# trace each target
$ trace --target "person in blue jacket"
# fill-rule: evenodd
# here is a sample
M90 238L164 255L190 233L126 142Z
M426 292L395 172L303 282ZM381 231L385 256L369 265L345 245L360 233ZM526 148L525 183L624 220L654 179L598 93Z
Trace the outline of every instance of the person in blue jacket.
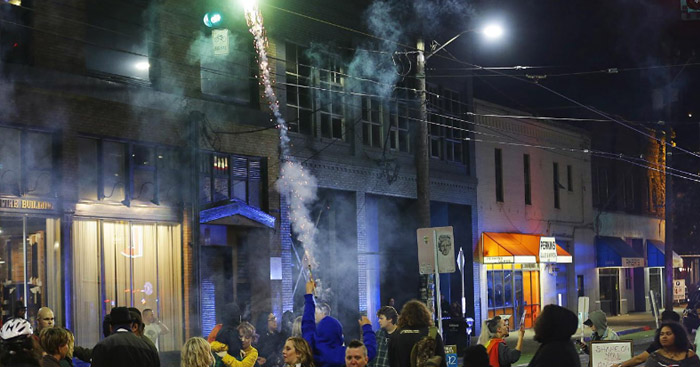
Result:
M316 323L316 308L313 296L315 288L315 281L309 280L306 284L306 288L304 312L302 318L302 336L309 344L313 352L314 364L318 367L344 367L346 347L344 343L343 330L342 326L338 320L328 315L319 315L320 320ZM376 339L369 320L365 315L358 321L362 329L363 341L367 349L369 360L372 360L376 354Z

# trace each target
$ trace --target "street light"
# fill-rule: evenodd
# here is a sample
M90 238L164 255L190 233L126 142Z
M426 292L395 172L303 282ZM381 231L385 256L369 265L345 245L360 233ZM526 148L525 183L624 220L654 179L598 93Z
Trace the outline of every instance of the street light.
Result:
M417 65L416 78L418 82L417 88L420 100L420 119L418 129L416 156L416 183L418 222L420 228L427 228L431 227L430 212L429 146L428 140L427 104L426 91L425 64L427 60L448 45L464 34L472 32L488 34L490 39L500 37L503 33L502 28L493 26L489 26L482 31L471 29L460 32L436 49L427 55L424 55L425 46L422 38L418 38L417 47L418 52L417 59ZM430 301L431 296L427 295L427 301ZM489 33L485 33L486 29L490 29ZM442 315L437 315L439 321ZM501 29L500 33L495 29ZM428 275L428 284L430 283ZM438 305L440 301L438 298Z
M504 32L503 28L498 24L490 24L486 26L485 26L481 32L486 38L491 39L496 39L501 38Z

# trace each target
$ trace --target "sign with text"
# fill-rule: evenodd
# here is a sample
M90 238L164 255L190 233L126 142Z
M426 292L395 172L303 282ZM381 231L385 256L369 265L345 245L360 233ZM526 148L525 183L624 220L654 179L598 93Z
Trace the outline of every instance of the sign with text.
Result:
M229 38L228 29L213 29L212 32L213 51L214 55L229 55Z
M621 258L622 265L621 263L622 268L623 267L632 268L640 267L644 267L644 259L642 258L626 258L625 257Z
M685 279L675 279L674 282L673 293L674 301L683 301L685 298Z
M443 227L421 228L417 230L417 240L418 250L419 270L420 274L432 274L436 271L434 269L435 263L435 256L437 251L438 269L439 273L452 273L456 271L456 260L454 252L454 240L453 227Z
M614 341L591 341L590 356L590 367L609 367L628 360L632 358L633 354L633 340L616 340Z
M51 210L54 208L54 204L50 202L44 201L35 200L19 199L12 199L0 198L0 209L6 208L13 209L18 209L41 210Z
M557 263L557 255L555 237L540 237L539 262L542 263Z

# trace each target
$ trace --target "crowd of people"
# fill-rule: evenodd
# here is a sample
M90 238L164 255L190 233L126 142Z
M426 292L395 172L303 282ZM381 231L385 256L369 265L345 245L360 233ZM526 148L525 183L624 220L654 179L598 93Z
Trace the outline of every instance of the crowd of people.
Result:
M283 315L281 331L274 313L262 313L255 325L242 319L239 307L230 303L223 312L221 324L217 325L207 337L192 337L185 342L180 353L180 367L447 367L447 360L442 338L426 305L418 300L412 300L403 305L400 313L392 306L383 306L376 313L380 329L375 332L366 315L357 320L363 334L360 340L345 340L342 324L332 316L328 304L317 304L314 298L315 282L307 282L303 315L295 319L291 313ZM158 338L172 331L157 319L149 308L142 312L135 308L115 307L105 318L103 330L105 338L90 348L75 346L72 331L54 325L54 312L46 306L37 311L36 326L20 316L5 321L0 331L0 367L73 367L74 359L99 367L155 367L161 365L158 349ZM534 322L534 339L541 344L529 363L529 367L565 366L581 367L579 353L589 353L590 344L572 338L579 326L579 319L571 310L555 305L546 305ZM656 332L654 341L645 352L610 367L649 366L681 366L700 367L700 360L693 350L693 345L676 312L667 311L662 314L662 325ZM520 327L514 349L508 345L509 327L505 319L497 316L484 322L478 344L466 348L462 356L464 367L508 367L520 360L525 327ZM590 340L618 340L619 336L608 325L605 313L595 310L584 323L592 332Z

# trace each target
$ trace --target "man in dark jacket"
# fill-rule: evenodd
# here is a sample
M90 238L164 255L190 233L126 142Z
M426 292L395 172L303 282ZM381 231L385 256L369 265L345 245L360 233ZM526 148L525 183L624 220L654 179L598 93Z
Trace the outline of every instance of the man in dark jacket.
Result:
M432 323L430 312L425 304L417 300L412 300L404 304L398 319L398 329L389 340L389 365L392 367L404 367L411 366L411 352L415 344L425 337L429 335L430 329L434 327ZM440 361L440 367L446 367L446 359L443 342L440 333L435 333L435 348L432 354L433 357L439 357Z
M555 305L550 305L545 306L536 320L534 328L535 334L534 339L542 344L539 347L528 366L529 367L544 367L559 366L580 367L580 359L572 340L571 337L576 331L578 327L578 317L571 311L565 308Z
M313 352L314 364L318 367L340 367L345 366L346 350L344 343L343 331L342 326L338 320L330 316L325 316L316 324L316 309L313 294L315 287L314 281L310 280L306 285L306 290L304 312L302 318L302 336L309 344ZM362 329L364 345L367 349L369 361L376 356L376 339L369 320L365 315L359 321Z
M149 345L146 341L132 332L133 321L129 310L125 307L115 307L110 311L111 335L97 344L93 350L92 357L92 367L160 367L159 357L157 351L153 345Z

